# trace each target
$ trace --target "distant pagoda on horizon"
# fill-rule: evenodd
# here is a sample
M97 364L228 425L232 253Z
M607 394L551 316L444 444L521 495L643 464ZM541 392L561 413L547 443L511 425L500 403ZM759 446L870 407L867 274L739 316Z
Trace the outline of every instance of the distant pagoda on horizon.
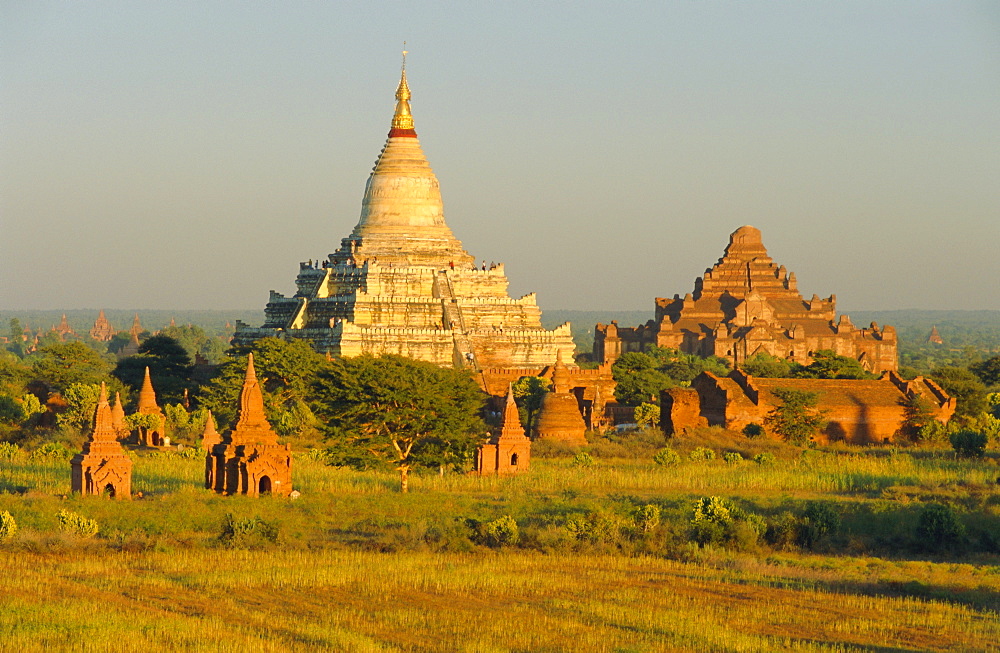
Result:
M391 353L441 364L474 369L552 365L560 352L565 360L573 361L574 346L569 322L549 331L541 326L541 313L533 293L516 299L509 297L504 265L478 266L446 224L439 184L421 148L414 127L404 60L389 137L367 182L359 222L326 261L301 263L293 297L271 291L263 326L255 328L238 321L232 344L245 345L267 336L307 339L316 350L336 356Z

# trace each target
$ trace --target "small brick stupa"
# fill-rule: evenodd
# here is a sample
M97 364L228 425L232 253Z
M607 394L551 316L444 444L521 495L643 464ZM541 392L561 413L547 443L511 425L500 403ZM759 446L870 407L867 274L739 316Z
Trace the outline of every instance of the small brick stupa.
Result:
M218 444L222 443L222 436L217 432L214 419L210 410L207 413L206 421L201 440L201 445L204 450L210 452Z
M71 460L72 478L71 483L72 491L88 495L106 495L112 498L121 499L131 498L131 484L132 462L120 445L113 424L112 410L108 400L106 385L102 383L100 395L95 414L93 431L80 452Z
M139 394L138 404L136 412L140 414L154 415L159 418L159 426L152 428L139 427L136 432L136 444L152 447L160 447L163 443L165 422L163 412L157 403L155 391L152 385L149 366L146 366L143 384Z
M575 446L588 444L585 437L586 424L582 416L576 395L570 391L570 383L569 372L559 356L553 371L552 392L545 394L535 426L536 439L558 440Z
M261 388L256 377L252 352L248 358L246 377L240 396L236 426L222 438L222 442L214 446L206 459L206 487L219 493L228 495L241 494L256 496L267 494L286 496L292 492L290 445L281 446L278 442L278 437L266 419Z
M119 440L123 440L127 438L129 430L125 420L125 413L121 397L120 392L116 392L115 399L115 403L112 409L112 426Z
M488 442L477 450L476 471L480 474L509 474L528 471L529 467L531 442L521 425L518 409L514 399L512 387L509 387L504 413L504 420L502 428L499 433L494 435Z

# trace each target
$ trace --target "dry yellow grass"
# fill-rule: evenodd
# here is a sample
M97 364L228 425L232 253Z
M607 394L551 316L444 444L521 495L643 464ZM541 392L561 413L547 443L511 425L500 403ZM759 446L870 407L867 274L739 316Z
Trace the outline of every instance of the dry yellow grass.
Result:
M33 651L248 650L270 651L327 650L358 651L698 651L839 650L982 651L993 649L1000 633L998 615L959 602L873 595L873 586L850 582L851 571L822 570L822 558L792 558L764 563L748 558L719 558L715 564L680 563L660 559L589 556L547 556L518 553L491 555L282 551L263 552L190 550L176 553L116 554L79 557L21 555L0 561L0 578L6 591L0 597L0 642L5 650ZM924 563L884 564L877 561L852 560L860 574L873 562L881 566L877 578L906 580L923 573L961 598L961 591L1000 590L996 574L978 577L962 566Z

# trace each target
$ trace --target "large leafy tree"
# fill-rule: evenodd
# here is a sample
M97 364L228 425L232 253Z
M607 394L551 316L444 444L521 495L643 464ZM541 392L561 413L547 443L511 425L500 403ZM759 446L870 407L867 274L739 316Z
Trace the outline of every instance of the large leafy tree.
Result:
M795 376L806 378L833 379L875 379L875 375L870 373L863 368L859 361L853 358L839 355L832 350L818 350L812 353L813 362L796 372Z
M43 347L29 357L33 380L42 382L50 391L61 392L74 383L89 384L97 384L108 379L113 365L106 360L97 352L81 342L70 342L66 343L58 343Z
M986 386L994 387L1000 386L1000 356L996 356L986 360L970 365L969 370L975 374Z
M518 407L524 411L523 418L523 425L527 433L531 433L534 419L543 401L551 386L551 381L543 377L533 376L523 376L512 384L513 394Z
M728 374L730 370L728 361L717 357L703 357L682 353L673 349L653 347L644 352L628 352L619 357L611 369L617 385L614 396L620 403L635 406L645 402L658 404L660 391L679 385L687 385L697 376L706 370L721 376Z
M936 368L931 372L930 377L936 382L951 396L957 398L956 416L974 418L981 416L988 408L986 397L987 389L980 379L974 373L963 367L945 366Z
M122 359L115 368L114 375L123 382L135 390L140 389L144 378L145 367L149 367L152 382L161 403L180 401L185 390L192 385L190 378L192 367L192 361L184 347L174 338L160 334L148 338L139 346L139 354Z
M221 366L217 375L199 390L197 397L199 405L212 411L220 428L232 422L235 416L239 394L245 377L248 352L253 352L256 372L261 385L268 419L281 435L307 436L315 429L316 421L307 402L314 381L318 372L329 364L325 357L317 353L305 342L300 340L286 341L275 338L264 338L254 342L252 346L232 350L230 358Z
M801 445L807 443L826 423L822 413L817 407L818 399L818 393L786 388L776 388L771 392L780 402L765 416L765 425L784 440L792 443Z
M315 413L323 419L327 436L337 450L350 456L353 463L359 465L368 460L389 463L400 471L400 491L407 492L409 471L416 465L439 465L457 461L468 456L485 427L480 416L486 398L467 371L440 367L431 363L393 355L379 357L365 356L336 359L327 370L322 370L313 386L313 402Z

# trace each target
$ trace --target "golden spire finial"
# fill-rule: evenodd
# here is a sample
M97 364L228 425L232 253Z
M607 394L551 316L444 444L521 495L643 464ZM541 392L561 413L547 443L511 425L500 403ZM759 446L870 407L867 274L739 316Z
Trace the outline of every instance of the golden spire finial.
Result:
M406 77L406 56L408 52L405 48L406 42L404 41L404 48L402 52L401 79L395 95L397 102L394 115L392 122L392 129L409 130L414 130L414 125L409 103L411 96Z

